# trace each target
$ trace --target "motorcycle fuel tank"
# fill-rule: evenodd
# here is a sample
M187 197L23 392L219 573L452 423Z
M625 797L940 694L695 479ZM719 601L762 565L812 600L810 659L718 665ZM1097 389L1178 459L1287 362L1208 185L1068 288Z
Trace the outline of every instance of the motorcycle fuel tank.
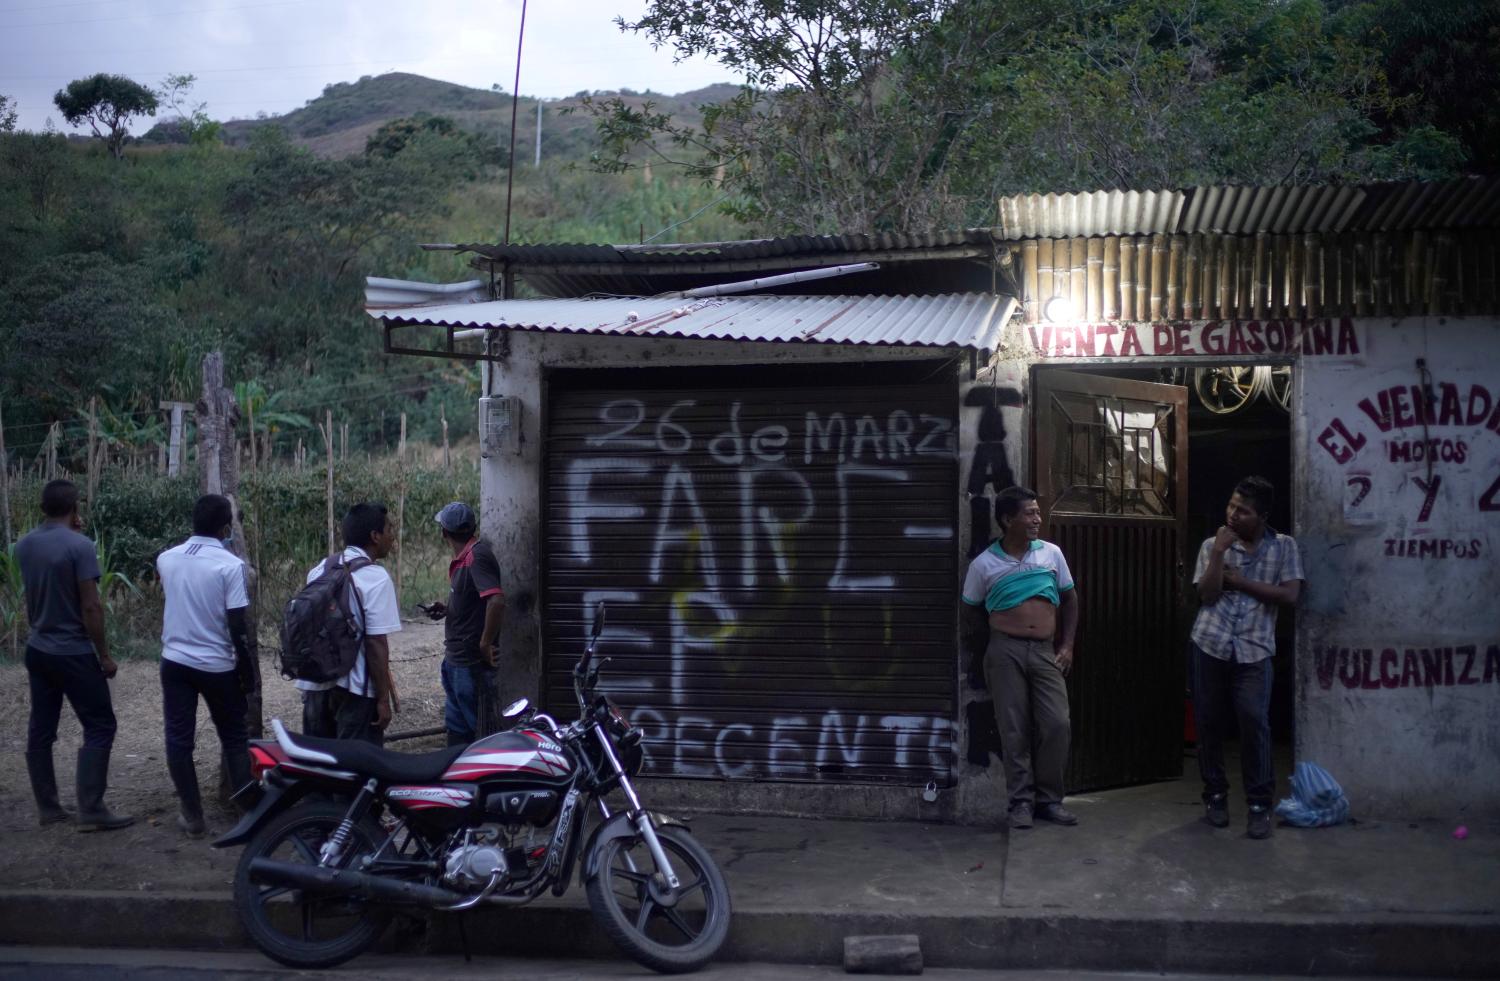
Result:
M443 777L445 781L488 783L496 780L532 785L537 783L561 785L569 781L574 766L561 745L545 733L522 729L492 734L470 745L449 767Z

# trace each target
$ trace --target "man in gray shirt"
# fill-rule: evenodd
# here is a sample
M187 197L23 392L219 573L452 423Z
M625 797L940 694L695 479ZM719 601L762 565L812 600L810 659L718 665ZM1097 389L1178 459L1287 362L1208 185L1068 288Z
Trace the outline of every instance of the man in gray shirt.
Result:
M53 480L44 487L40 504L46 520L15 545L21 569L30 631L25 656L31 700L26 759L41 825L66 821L73 817L59 803L52 753L64 698L70 703L83 729L83 744L77 758L78 831L113 830L131 825L134 818L112 814L103 802L116 723L107 681L118 669L109 654L98 582L101 575L93 542L79 533L78 492L72 481Z

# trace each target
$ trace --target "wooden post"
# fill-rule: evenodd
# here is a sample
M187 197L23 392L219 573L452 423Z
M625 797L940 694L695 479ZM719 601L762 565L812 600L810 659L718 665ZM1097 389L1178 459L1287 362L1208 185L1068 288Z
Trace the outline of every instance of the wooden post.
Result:
M97 462L96 458L98 438L97 425L97 396L91 396L89 406L88 435L86 467L86 499L91 513L95 500L95 492L97 484Z
M407 416L404 410L400 416L400 431L398 447L398 496L396 516L395 580L396 594L399 598L402 592L402 581L403 553L402 546L404 531L404 502L406 486L406 450Z
M325 445L326 466L327 524L327 554L332 557L335 553L334 492L334 444L331 414L331 409L326 409L323 430Z
M3 417L3 399L0 399L0 513L3 513L3 529L4 535L3 546L8 548L12 540L12 531L8 485L9 481L9 463L5 445Z
M254 396L247 392L247 400L246 405L248 418L249 438L249 459L250 469L253 474L257 469L256 430L254 416Z
M200 494L232 494L237 490L239 471L236 432L239 410L232 392L225 388L223 356L220 352L212 352L205 356L202 365L203 393L197 403L199 474Z
M49 428L47 439L46 466L46 477L49 482L56 479L56 470L57 446L59 433L58 423L54 421Z
M169 430L166 463L166 472L168 476L176 476L180 473L183 453L184 411L193 407L190 403L171 401L160 401L159 407L170 412Z
M340 452L339 457L341 462L347 460L347 452L349 424L345 421L340 428Z
M445 471L451 471L451 466L449 442L448 427L448 423L446 419L445 407L440 406L440 416L443 445L443 464Z
M1120 253L1119 270L1120 318L1126 321L1138 320L1135 301L1135 261L1136 241L1134 237L1127 236L1120 239L1119 246Z

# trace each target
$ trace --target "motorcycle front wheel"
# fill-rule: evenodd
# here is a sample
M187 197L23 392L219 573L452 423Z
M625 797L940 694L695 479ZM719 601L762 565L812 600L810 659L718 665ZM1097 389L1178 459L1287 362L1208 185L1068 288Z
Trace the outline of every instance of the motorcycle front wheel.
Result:
M611 940L638 963L663 973L682 973L697 970L710 961L727 937L731 911L726 882L712 857L685 829L665 826L656 832L681 885L674 893L668 890L644 841L639 836L609 840L600 847L596 876L586 884L590 908Z
M248 865L257 858L317 866L321 847L342 821L348 806L333 801L308 800L279 816L247 843L234 875L234 900L239 919L256 946L270 958L295 968L323 968L343 963L369 948L390 922L391 912L355 898L307 895L294 888L251 882ZM384 837L377 823L368 818L354 826L351 838L338 865L346 869L361 856L375 853Z

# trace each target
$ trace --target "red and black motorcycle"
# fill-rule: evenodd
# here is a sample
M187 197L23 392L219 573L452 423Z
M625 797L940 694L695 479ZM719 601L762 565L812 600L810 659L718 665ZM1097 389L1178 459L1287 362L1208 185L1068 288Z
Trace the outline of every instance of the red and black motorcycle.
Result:
M398 906L457 911L488 905L524 905L548 890L561 896L578 866L592 912L613 942L639 963L668 974L695 970L711 960L727 936L731 911L726 883L714 860L681 823L643 808L631 780L642 764L641 734L597 687L599 670L593 655L605 617L600 603L588 645L573 672L580 718L565 726L521 700L504 710L514 727L465 746L423 754L398 753L361 742L314 738L289 733L278 719L271 722L276 739L251 742L254 782L240 792L259 801L215 847L245 845L233 883L236 912L253 942L272 959L293 967L328 967L355 957L376 941ZM600 817L586 843L581 843L587 814L595 809ZM620 809L611 809L605 798L617 789L624 796Z

